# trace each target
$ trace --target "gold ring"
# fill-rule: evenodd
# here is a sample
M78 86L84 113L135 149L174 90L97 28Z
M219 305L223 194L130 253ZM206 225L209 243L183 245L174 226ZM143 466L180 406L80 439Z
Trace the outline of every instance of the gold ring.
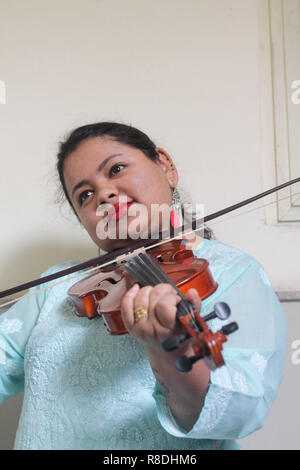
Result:
M134 316L135 322L138 322L140 319L148 316L147 310L139 307L139 308L134 309Z

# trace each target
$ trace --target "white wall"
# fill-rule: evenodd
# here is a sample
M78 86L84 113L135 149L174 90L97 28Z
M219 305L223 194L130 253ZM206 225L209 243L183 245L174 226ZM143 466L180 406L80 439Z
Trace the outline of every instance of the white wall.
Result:
M116 120L140 127L172 154L179 167L182 186L189 190L195 201L205 204L207 214L263 191L262 174L259 65L260 61L259 11L256 0L66 0L0 1L0 80L6 84L6 104L0 104L0 154L1 162L0 185L1 241L0 289L37 277L50 265L67 260L96 256L96 249L66 207L62 210L54 202L56 189L55 162L57 143L67 131L79 125L100 120ZM263 208L254 212L212 225L218 238L252 254L264 265L275 289L299 289L299 274L300 256L299 243L300 225L269 226L265 224ZM280 413L285 413L283 402Z

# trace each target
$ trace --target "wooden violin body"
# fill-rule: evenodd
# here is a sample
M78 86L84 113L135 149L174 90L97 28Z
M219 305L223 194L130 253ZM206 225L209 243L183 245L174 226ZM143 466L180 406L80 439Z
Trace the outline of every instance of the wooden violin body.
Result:
M90 319L102 314L104 322L109 333L113 335L128 333L121 318L120 306L122 297L135 281L126 271L122 265L118 269L103 270L89 276L79 281L68 290L68 294L72 299L79 316L86 316ZM199 297L203 300L212 294L217 288L217 284L214 280L210 271L208 261L204 259L200 259L196 258L191 250L186 250L182 244L182 240L174 240L159 248L153 249L148 252L152 258L156 260L167 275L180 290L184 295L190 288L194 288L198 291Z
M102 316L108 332L113 335L128 333L122 320L120 308L122 298L130 286L137 281L144 285L148 285L147 281L151 280L150 285L157 283L170 281L181 295L183 299L178 306L177 318L185 330L185 334L178 337L172 337L165 341L162 345L166 351L177 349L182 342L189 338L193 339L193 350L196 355L191 357L181 356L177 359L176 367L181 372L187 372L191 370L193 363L200 359L204 359L211 370L224 365L222 353L222 345L227 339L226 335L237 329L237 324L233 323L214 333L209 329L204 318L197 312L193 310L188 302L184 300L184 294L191 288L196 288L202 301L215 292L218 286L214 280L209 268L209 261L196 258L191 250L186 249L182 240L174 240L158 248L150 250L152 268L156 281L151 279L151 269L149 265L147 255L143 255L146 259L141 260L140 271L135 272L132 266L134 261L138 256L124 265L120 265L117 269L103 270L87 277L74 284L68 291L76 308L77 316L87 316L90 320L98 315ZM230 311L229 307L221 302L214 312L207 316L207 321L217 316L222 319L226 319ZM143 264L147 272L143 280ZM136 272L134 277L127 273ZM165 273L161 278L159 272ZM131 266L123 267L131 263Z

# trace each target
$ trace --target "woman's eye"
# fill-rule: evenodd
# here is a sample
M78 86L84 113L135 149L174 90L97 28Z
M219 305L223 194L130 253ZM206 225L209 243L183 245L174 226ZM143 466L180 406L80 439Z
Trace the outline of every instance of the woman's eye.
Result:
M79 201L80 207L83 204L89 195L93 193L93 191L91 190L87 190L85 191L84 191L80 194L78 199Z
M125 165L120 164L116 164L112 166L109 173L111 175L109 176L114 176L116 174L120 172Z

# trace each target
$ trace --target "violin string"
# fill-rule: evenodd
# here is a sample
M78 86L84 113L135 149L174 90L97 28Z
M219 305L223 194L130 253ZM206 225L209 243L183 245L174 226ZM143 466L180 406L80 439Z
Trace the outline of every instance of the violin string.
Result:
M152 257L146 254L141 254L136 257L125 264L125 268L144 285L150 285L154 286L160 283L167 283L172 285L180 296L182 300L181 301L181 305L177 308L181 311L178 313L185 314L190 313L189 305L188 305L184 296L181 292L160 267L152 258ZM145 279L146 283L143 283Z
M153 272L149 264L149 255L145 256L148 257L143 260L140 254L136 257L126 263L125 264L125 269L136 278L137 281L144 285L150 285L154 286L160 282L167 282L162 277Z
M184 295L176 285L166 274L159 265L159 263L155 262L152 257L148 255L144 255L140 255L140 258L145 258L145 256L147 256L150 264L153 270L153 271L157 273L157 276L161 281L162 282L171 284L173 288L174 288L181 299L181 305L184 309L185 313L186 314L191 312L191 308L190 304L186 299Z
M155 286L159 280L153 276L153 273L149 273L147 267L148 266L140 266L139 259L140 254L138 256L131 260L126 263L125 264L125 268L136 280L137 281L144 286L146 285L150 285Z
M145 269L149 268L158 281L158 282L167 283L173 286L176 291L180 297L182 302L179 308L180 311L184 310L183 314L186 314L190 312L189 305L185 298L183 294L177 287L173 282L165 273L162 269L157 262L154 261L152 257L146 254L139 255L139 259L141 263L143 268Z
M181 301L178 305L179 315L183 314L184 315L188 314L192 312L191 304L187 301L184 295L180 290L173 282L165 273L162 269L157 262L154 261L152 257L146 254L141 254L139 257L142 263L146 258L153 271L156 275L159 282L168 283L172 285L180 297ZM146 263L144 263L142 267L146 268Z
M82 275L85 275L91 273L104 267L108 266L113 263L110 261L93 267L86 270L82 272L73 274L68 276L67 279L62 279L51 284L34 290L35 291L28 292L20 296L11 299L3 303L0 303L0 308L2 308L13 304L20 300L31 296L52 288L58 285L66 282L71 279L75 279ZM290 198L291 196L287 196L255 208L243 212L239 214L228 217L217 222L211 223L208 225L214 226L224 222L230 221L232 219L252 212L282 201ZM182 237L182 235L188 235L194 233L198 231L203 230L203 226L180 234L173 237L172 239L175 240ZM156 243L150 246L145 248L145 250L153 248L161 245L167 243L171 239L163 239L165 240L160 240ZM293 194L294 197L300 194L299 192Z
M154 271L152 263L151 264L152 258L148 255L138 255L137 257L131 260L125 264L125 268L143 285L150 285L154 286L160 283L167 283L171 284L170 279L165 276L165 273L159 272L159 270Z

